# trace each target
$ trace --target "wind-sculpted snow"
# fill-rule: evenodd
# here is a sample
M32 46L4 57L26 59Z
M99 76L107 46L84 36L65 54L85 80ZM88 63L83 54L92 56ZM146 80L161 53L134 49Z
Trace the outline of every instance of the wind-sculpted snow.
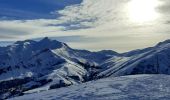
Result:
M41 93L33 94L29 94L22 97L17 97L10 100L169 100L170 98L170 76L162 75L131 75L133 76L113 77L107 78L89 82L78 85L71 86L64 88L62 88L55 90L46 91Z

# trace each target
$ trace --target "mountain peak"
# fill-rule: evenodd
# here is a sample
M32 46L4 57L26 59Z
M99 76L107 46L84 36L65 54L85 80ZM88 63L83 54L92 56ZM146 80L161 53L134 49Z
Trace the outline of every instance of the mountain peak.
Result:
M52 40L47 37L45 37L41 40L39 41L44 41L49 42Z
M54 49L61 48L65 45L67 44L60 42L56 40L52 40L48 37L44 37L43 39L37 42L38 46L40 47Z
M36 41L30 40L27 40L23 41L17 41L13 44L22 45L26 43L34 43Z
M167 40L166 40L157 44L157 46L168 44L170 43L170 39L169 39Z
M13 48L14 47L20 50L23 48L28 48L32 50L37 50L50 49L54 49L67 48L68 46L64 43L60 42L56 40L53 40L47 37L46 37L42 38L43 39L36 41L38 40L33 41L35 40L31 40L19 41L15 42L14 45L10 45L8 46Z

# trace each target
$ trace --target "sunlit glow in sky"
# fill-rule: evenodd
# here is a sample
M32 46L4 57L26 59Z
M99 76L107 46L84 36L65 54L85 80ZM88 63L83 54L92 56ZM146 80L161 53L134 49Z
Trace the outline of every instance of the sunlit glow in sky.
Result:
M129 17L131 21L138 23L142 23L156 20L159 16L158 12L157 14L155 7L156 8L159 4L158 0L133 0L128 3L128 7Z
M153 46L160 42L170 38L170 0L0 0L0 45L8 43L19 40L31 39L40 38L48 36L63 42L67 43L70 47L78 49L86 49L96 51L105 49L109 49L120 52L125 52L130 50L146 48L146 47Z

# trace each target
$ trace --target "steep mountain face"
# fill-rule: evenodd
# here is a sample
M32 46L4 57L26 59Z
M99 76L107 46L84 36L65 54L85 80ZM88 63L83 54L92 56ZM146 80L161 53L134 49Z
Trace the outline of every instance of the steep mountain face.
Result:
M114 57L105 61L104 63L99 66L103 66L104 70L99 74L98 75L99 79L100 77L117 76L126 75L143 74L170 74L170 40L167 40L158 44L154 47L147 48L142 50L137 50L121 54L123 56L119 57Z
M116 52L108 51L92 52L84 50L76 50L72 49L65 44L57 41L48 39L49 38L45 38L41 40L37 42L37 41L28 40L24 41L19 41L9 46L0 48L0 60L1 58L0 65L0 95L1 99L2 99L17 95L22 95L23 92L26 91L36 88L42 88L46 90L68 86L74 84L85 82L93 79L93 76L100 72L100 67L99 65L101 62L106 60L117 54ZM16 84L11 84L14 83Z
M165 41L160 43L154 47L147 48L142 50L136 50L125 53L120 54L116 52L109 50L105 50L97 52L92 52L85 50L79 50L73 49L64 43L55 40L51 40L45 37L43 40L37 41L28 40L24 41L19 41L13 44L6 47L0 47L0 99L3 99L21 95L24 93L29 93L45 91L50 89L54 89L71 85L85 82L105 77L114 76L119 76L141 74L170 74L170 40Z

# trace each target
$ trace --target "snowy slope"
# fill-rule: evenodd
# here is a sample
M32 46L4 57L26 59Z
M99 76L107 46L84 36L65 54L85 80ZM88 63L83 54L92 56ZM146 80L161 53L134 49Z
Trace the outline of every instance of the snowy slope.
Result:
M170 76L166 75L132 75L132 76L112 77L89 82L81 84L82 85L75 85L64 88L62 88L54 90L47 91L40 93L34 94L30 94L23 96L15 98L10 99L13 100L169 100L170 98Z
M103 71L99 74L98 75L99 79L100 77L117 76L127 75L142 74L170 74L170 40L166 40L166 41L160 43L153 47L148 48L140 50L136 50L129 52L121 54L123 56L117 57L113 57L105 61L100 66L104 67L103 68Z
M1 86L0 87L0 98L6 98L15 95L22 95L23 92L26 91L38 88L47 90L50 89L58 88L68 86L73 84L77 84L88 81L93 79L93 75L97 74L99 72L100 68L98 65L103 61L112 57L113 56L117 55L117 53L116 52L108 51L92 52L84 50L76 50L71 48L64 43L53 40L47 39L49 38L44 38L43 40L37 41L28 40L24 41L19 41L9 46L0 48L0 59L2 59L0 62L0 85L6 85L5 87ZM13 85L12 84L13 82L17 83Z
M0 99L3 99L16 96L23 95L26 93L30 93L49 90L68 86L83 83L89 81L107 77L114 76L134 75L139 74L170 74L170 40L167 40L156 45L156 46L140 50L136 50L129 52L121 54L110 50L105 50L97 52L92 52L85 50L78 50L70 48L67 44L55 40L51 40L48 38L44 38L43 40L37 41L30 40L20 41L6 47L0 47Z

